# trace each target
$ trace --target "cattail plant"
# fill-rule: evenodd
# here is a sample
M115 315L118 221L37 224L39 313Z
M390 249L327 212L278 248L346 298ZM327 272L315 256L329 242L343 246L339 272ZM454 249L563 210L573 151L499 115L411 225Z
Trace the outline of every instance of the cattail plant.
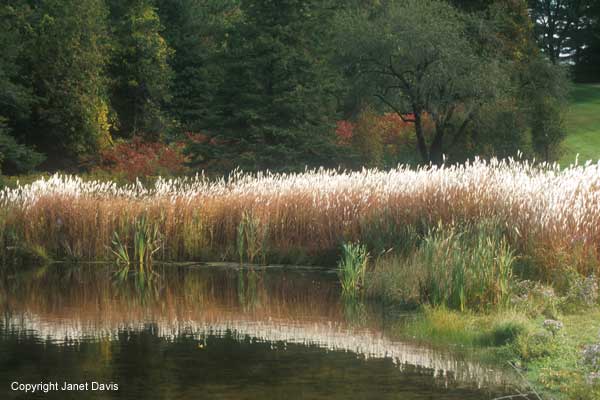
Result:
M142 215L133 223L133 237L131 245L132 251L132 257L131 258L128 244L124 242L116 231L113 234L112 246L111 250L115 257L115 261L119 266L123 267L122 271L127 271L130 265L134 265L140 273L146 270L151 271L154 254L159 251L161 247L161 235L156 224L149 221L146 215Z
M359 243L348 243L343 245L342 250L342 257L338 264L338 274L343 294L347 296L354 297L358 294L364 285L365 274L366 272L369 255L365 246Z

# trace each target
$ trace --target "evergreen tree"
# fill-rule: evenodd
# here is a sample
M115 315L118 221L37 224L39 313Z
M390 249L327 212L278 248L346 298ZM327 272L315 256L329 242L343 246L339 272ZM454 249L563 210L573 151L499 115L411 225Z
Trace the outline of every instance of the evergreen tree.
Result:
M30 34L26 44L27 51L24 72L30 79L35 100L32 109L31 123L23 129L28 143L33 143L43 147L56 167L71 165L80 156L92 153L109 141L108 107L106 97L105 65L107 57L107 43L106 6L103 0L45 0L36 4L32 14Z
M595 2L588 10L587 19L588 23L587 28L583 33L584 37L582 41L587 44L579 50L574 68L574 77L576 81L583 82L600 82L600 2Z
M230 29L227 49L221 60L224 70L224 81L216 96L214 107L210 109L212 142L193 145L191 150L198 164L216 158L227 158L231 160L225 168L231 168L240 165L245 169L286 168L323 164L331 160L330 145L334 127L336 75L328 58L331 43L328 23L332 10L324 1L310 0L246 0L241 3L242 14L238 23Z
M550 60L554 63L565 62L578 63L581 52L590 45L588 40L592 38L591 31L592 20L590 17L597 0L529 0L531 15L535 23L535 30L540 47Z
M24 34L23 29L26 25L26 21L30 11L29 7L22 2L15 1L8 4L0 3L0 47L3 51L0 61L0 172L9 173L26 172L42 161L42 156L31 148L17 141L26 139L14 136L14 128L18 122L26 121L29 117L30 108L33 100L30 89L23 80L23 75L18 60L22 55L24 50Z
M114 48L110 71L113 82L111 102L118 116L118 123L114 129L119 135L127 137L138 135L156 138L170 127L171 121L165 110L165 106L171 99L170 86L174 74L168 62L173 52L163 37L163 27L153 2L149 0L112 0L111 5L111 17L114 33Z
M18 62L19 58L23 56L25 36L23 31L27 24L27 19L30 13L29 7L22 2L10 2L11 5L0 3L0 47L2 51L2 57L0 57L0 117L13 122L17 120L27 118L32 100L31 90L26 81L22 79L23 73Z
M158 9L161 20L165 26L165 37L169 46L175 50L171 61L174 77L172 88L173 99L169 108L170 112L178 121L184 130L193 132L203 130L211 117L209 113L210 106L214 102L216 92L223 83L224 75L218 59L226 47L226 33L240 16L238 0L209 0L205 1L187 0L174 1L168 0L160 0Z

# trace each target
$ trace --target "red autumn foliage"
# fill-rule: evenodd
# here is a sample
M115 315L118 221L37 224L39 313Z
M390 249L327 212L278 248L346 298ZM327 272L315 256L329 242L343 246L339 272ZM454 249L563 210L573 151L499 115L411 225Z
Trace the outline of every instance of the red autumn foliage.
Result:
M379 134L384 144L392 144L396 143L399 137L405 137L414 130L414 124L410 122L405 122L401 117L394 113L388 113L378 116L375 124L372 128L374 134ZM336 132L339 144L348 145L351 143L353 135L354 135L355 123L347 120L340 120L342 121L337 121ZM405 115L405 120L409 120L415 117L411 114Z
M410 114L405 115L403 120L399 115L392 113L387 113L382 115L379 119L377 127L380 133L382 141L384 145L397 144L400 142L406 142L412 135L414 131L414 123L405 121L411 121L414 117L414 115Z
M410 122L414 119L414 114L404 114L402 119L397 113L386 113L379 116L375 124L372 128L374 134L379 134L384 145L397 145L405 142L411 138L414 133L414 122ZM354 134L355 123L347 120L337 121L336 128L336 134L338 139L338 143L344 145L350 145ZM427 114L423 114L422 119L425 132L431 131L432 127L431 120Z
M135 137L129 141L121 142L110 148L101 152L101 161L98 169L115 174L120 174L126 176L129 180L133 180L138 177L164 175L175 175L180 174L186 171L186 158L183 154L184 143L174 143L170 145L159 142L147 142L139 137Z
M350 144L350 141L353 135L354 125L352 122L345 120L341 120L336 122L336 134L338 138L338 142L341 144Z

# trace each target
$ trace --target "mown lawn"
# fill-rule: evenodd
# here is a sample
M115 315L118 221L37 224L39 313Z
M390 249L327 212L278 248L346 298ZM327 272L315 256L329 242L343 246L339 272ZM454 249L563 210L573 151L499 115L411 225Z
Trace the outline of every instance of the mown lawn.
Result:
M564 143L564 153L560 160L561 165L565 166L573 162L577 154L579 154L579 163L589 160L596 161L600 160L600 84L580 84L575 86L572 95L572 103L566 118L566 125L568 133Z

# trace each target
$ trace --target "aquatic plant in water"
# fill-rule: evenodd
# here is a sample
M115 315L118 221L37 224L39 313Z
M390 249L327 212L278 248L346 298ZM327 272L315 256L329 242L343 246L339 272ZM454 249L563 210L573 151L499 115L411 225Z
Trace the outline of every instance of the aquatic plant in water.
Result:
M338 264L338 274L342 289L342 294L349 296L356 296L364 285L364 281L369 255L365 246L359 243L345 243L342 248L342 257Z
M126 244L115 230L113 237L111 250L115 257L115 261L119 266L128 268L133 263L140 272L146 269L151 269L154 254L161 249L161 236L157 224L149 222L144 214L136 220L133 226L133 244L132 242L133 257L130 257L130 253Z
M263 257L263 261L266 256L266 248L268 233L268 227L262 224L259 218L255 216L249 211L243 211L240 223L238 223L236 240L237 250L239 256L240 264L243 264L244 258L250 263L254 263L255 259L261 254Z

